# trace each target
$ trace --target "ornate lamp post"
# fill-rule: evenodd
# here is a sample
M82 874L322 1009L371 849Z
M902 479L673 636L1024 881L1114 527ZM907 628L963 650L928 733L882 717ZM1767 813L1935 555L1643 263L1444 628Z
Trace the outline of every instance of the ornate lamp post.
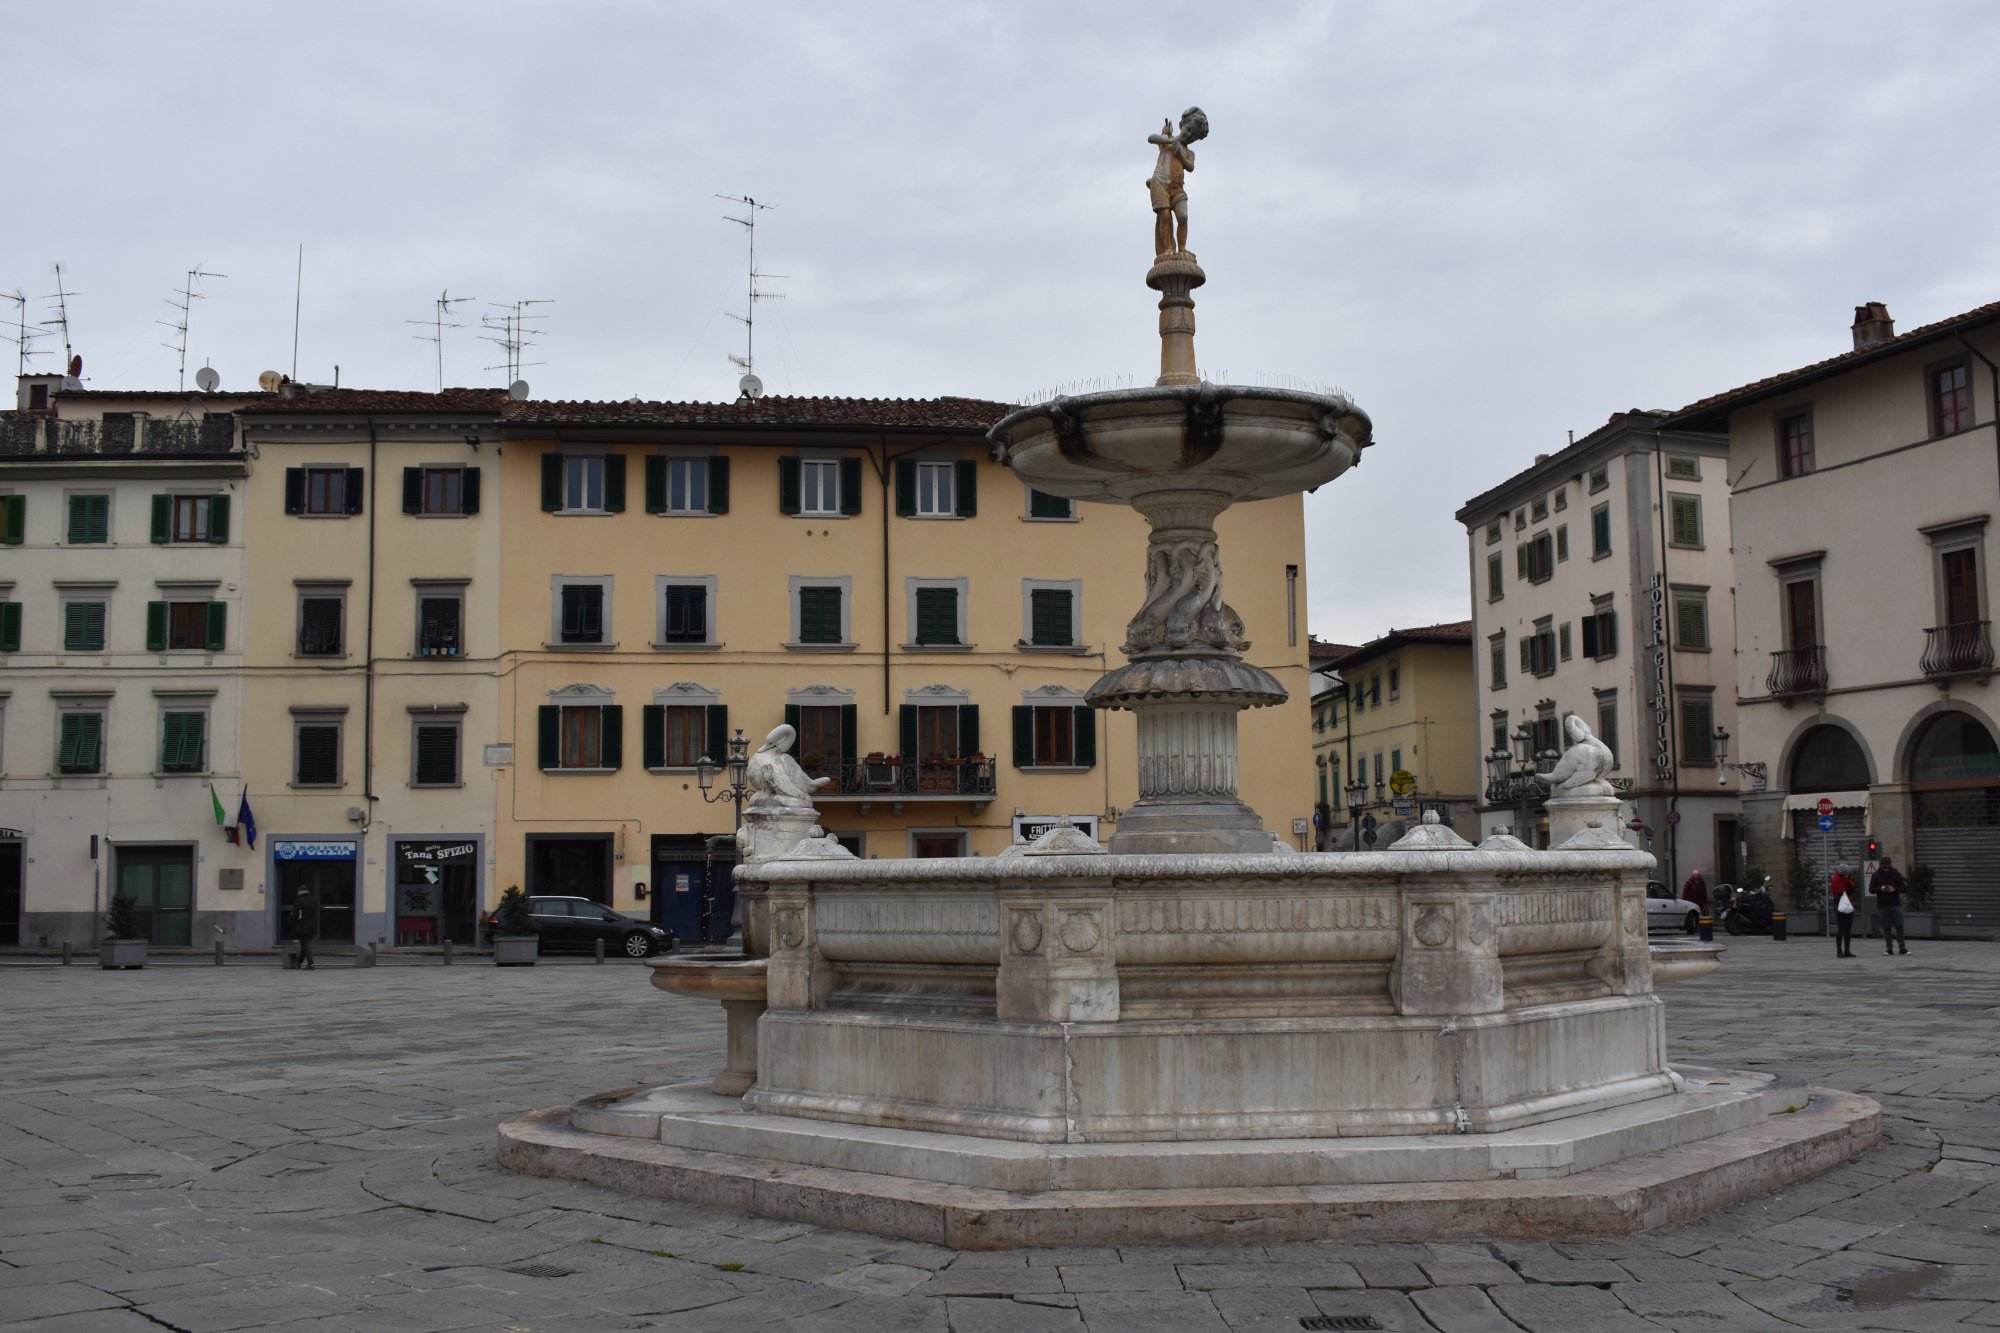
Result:
M1538 778L1561 757L1553 750L1533 751L1533 730L1523 722L1512 735L1513 749L1497 748L1486 755L1485 762L1489 771L1487 797L1490 804L1517 803L1520 821L1515 830L1517 837L1528 828L1530 803L1544 794L1546 786Z
M719 769L711 757L705 754L697 759L696 774L702 799L709 804L727 800L733 807L735 828L740 829L747 786L746 780L749 740L740 727L727 742L728 756L726 760L728 787L711 794ZM706 839L704 872L699 909L699 928L704 944L708 941L714 906L714 858L718 842L734 842L727 834ZM732 928L739 925L732 912Z
M1712 734L1715 757L1718 771L1718 786L1728 787L1730 783L1729 771L1733 769L1742 773L1752 780L1752 791L1764 791L1767 785L1767 768L1763 762L1728 763L1727 757L1730 734L1718 724Z
M1349 783L1345 788L1350 819L1350 835L1354 850L1360 850L1360 820L1364 810L1367 793L1367 785L1358 779Z

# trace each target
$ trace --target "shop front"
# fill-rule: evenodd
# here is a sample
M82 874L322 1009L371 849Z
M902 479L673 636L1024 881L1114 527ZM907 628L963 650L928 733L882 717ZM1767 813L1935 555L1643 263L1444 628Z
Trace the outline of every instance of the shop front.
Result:
M24 907L24 843L18 830L0 828L0 947L16 947L22 943L22 915Z
M447 941L460 945L477 944L482 840L476 835L457 837L391 840L391 854L394 866L393 944L402 947L436 945Z
M320 904L319 942L335 945L355 944L359 869L357 842L352 837L272 839L271 845L271 882L275 887L270 908L275 915L275 938L283 944L296 940L296 918L293 907L300 889L311 889Z
M132 900L143 938L158 946L188 946L192 941L194 847L179 844L157 845L118 844L115 848L116 864L116 892Z

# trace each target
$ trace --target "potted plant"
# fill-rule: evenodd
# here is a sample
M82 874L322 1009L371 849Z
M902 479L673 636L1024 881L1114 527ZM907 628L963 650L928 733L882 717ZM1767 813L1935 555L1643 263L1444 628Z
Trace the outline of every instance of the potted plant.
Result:
M105 916L105 935L100 944L100 966L104 969L127 969L144 968L147 954L147 941L141 932L134 902L130 897L121 892L111 896Z
M517 885L511 885L503 893L496 912L496 927L492 942L494 962L499 966L532 966L536 960L539 941L534 929L527 897Z
M1935 868L1925 864L1913 864L1907 874L1904 896L1906 912L1906 930L1908 934L1936 936L1935 919L1931 909L1935 880Z

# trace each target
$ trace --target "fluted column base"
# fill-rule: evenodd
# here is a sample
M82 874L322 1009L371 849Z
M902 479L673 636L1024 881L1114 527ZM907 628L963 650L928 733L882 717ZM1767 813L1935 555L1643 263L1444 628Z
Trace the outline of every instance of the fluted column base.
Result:
M1120 854L1269 853L1274 845L1258 814L1237 797L1238 750L1237 719L1245 704L1241 699L1218 699L1195 694L1167 694L1123 702L1137 716L1140 800L1121 815L1109 847Z

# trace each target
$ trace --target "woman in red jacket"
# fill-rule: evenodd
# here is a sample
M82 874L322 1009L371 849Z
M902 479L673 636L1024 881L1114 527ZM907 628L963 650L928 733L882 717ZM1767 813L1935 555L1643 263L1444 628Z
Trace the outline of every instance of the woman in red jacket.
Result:
M1851 874L1851 867L1843 861L1836 868L1830 880L1829 893L1837 926L1837 957L1852 958L1851 935L1855 911L1853 895L1856 886Z

